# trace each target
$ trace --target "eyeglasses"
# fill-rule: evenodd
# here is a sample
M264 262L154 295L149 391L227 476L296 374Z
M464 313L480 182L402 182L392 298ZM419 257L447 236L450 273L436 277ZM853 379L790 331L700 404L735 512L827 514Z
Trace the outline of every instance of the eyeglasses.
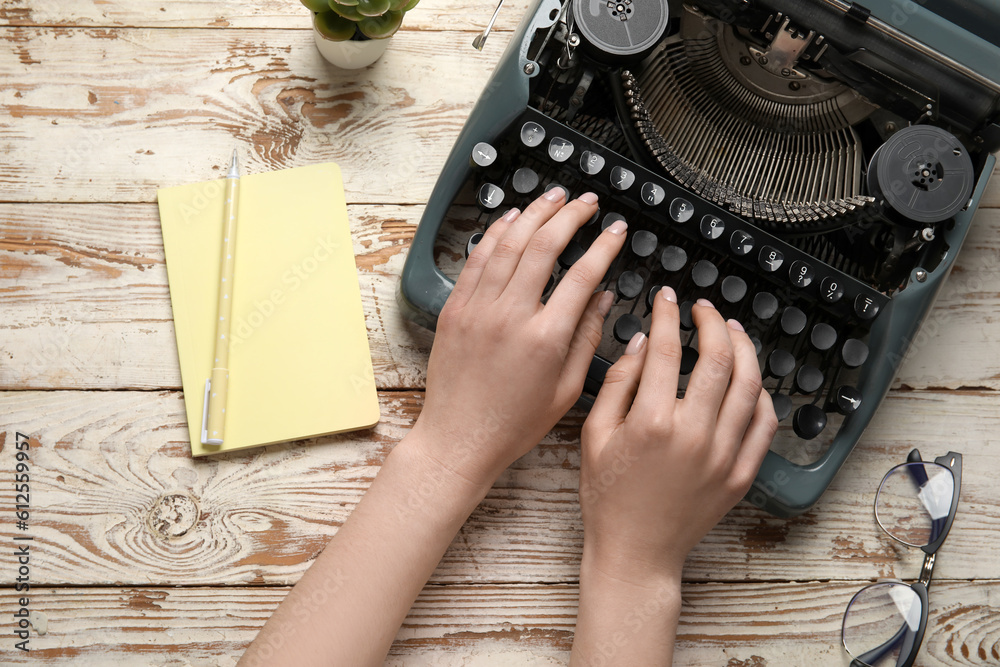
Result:
M947 537L956 514L961 486L962 456L954 451L931 462L923 462L917 449L913 449L905 463L895 467L886 474L879 487L875 502L875 519L885 533L898 542L924 551L925 556L918 583L908 584L895 580L882 580L859 591L851 600L844 615L842 634L844 647L853 659L850 667L912 667L924 636L928 615L928 592L937 552Z

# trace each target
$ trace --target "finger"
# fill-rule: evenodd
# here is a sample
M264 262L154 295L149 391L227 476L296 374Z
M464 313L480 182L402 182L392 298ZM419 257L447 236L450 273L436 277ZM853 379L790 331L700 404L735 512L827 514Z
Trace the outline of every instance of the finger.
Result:
M510 281L514 289L532 296L535 301L539 301L557 260L577 232L595 213L597 206L597 195L589 191L564 206L532 236ZM595 289L591 288L588 297Z
M682 353L680 338L679 312L676 295L673 289L665 285L659 291L653 301L653 310L646 364L648 370L645 374L636 398L636 408L646 411L663 411L672 412L677 393Z
M490 225L479 242L469 255L452 291L448 299L458 305L464 305L474 293L498 240L506 231L514 220L519 216L520 212L518 208L512 208L500 218Z
M602 232L583 256L563 276L546 305L546 317L561 323L574 323L578 321L582 312L594 291L598 286L625 242L625 233L627 226L624 220L619 220Z
M692 316L698 332L698 359L693 370L685 395L684 402L696 406L692 413L701 416L703 424L713 429L727 389L734 362L734 353L727 325L716 309L707 300L699 299L692 310Z
M601 341L604 322L613 304L614 296L610 291L604 291L593 295L578 324L570 343L565 364L560 379L560 389L568 394L559 398L567 401L576 400L580 395L595 352Z
M761 391L749 424L743 437L734 468L734 473L749 481L746 485L749 489L749 484L756 475L767 453L778 427L778 422L773 407L771 397L767 391Z
M628 414L641 379L647 346L646 336L640 332L634 335L627 346L625 352L607 372L600 390L584 426L585 430L595 429L600 431L614 429L623 422Z
M734 320L729 320L727 324L734 351L734 365L728 389L719 412L716 432L718 441L730 444L734 452L738 449L757 406L760 401L762 382L755 349L753 344L743 330L742 326Z
M524 249L537 230L564 206L566 198L566 191L560 187L552 189L531 203L518 217L515 224L511 224L497 242L476 288L477 293L488 299L494 300L500 296L506 288L520 261Z

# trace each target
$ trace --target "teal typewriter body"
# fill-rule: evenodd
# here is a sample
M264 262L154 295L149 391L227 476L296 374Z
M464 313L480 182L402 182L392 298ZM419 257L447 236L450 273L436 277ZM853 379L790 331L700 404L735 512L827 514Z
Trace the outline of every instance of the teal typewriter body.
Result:
M778 433L747 499L777 516L793 516L810 508L826 489L868 426L957 257L992 172L1000 139L1000 10L982 0L925 5L879 0L851 4L837 0L708 0L698 3L634 0L539 0L528 10L455 143L427 204L405 263L397 295L406 317L432 330L464 260L486 228L512 206L522 207L550 187L563 186L572 197L591 189L600 196L600 211L584 226L554 267L550 290L602 229L621 217L629 223L629 240L601 286L617 294L604 338L592 363L581 405L592 403L607 370L636 331L648 332L651 297L662 284L676 289L680 303L686 373L697 359L697 334L690 322L690 303L708 297L726 317L737 318L754 340L764 378L781 422Z

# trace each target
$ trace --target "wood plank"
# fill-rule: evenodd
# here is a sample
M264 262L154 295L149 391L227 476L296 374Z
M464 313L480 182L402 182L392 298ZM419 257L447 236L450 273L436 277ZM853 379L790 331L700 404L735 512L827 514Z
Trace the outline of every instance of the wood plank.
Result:
M0 26L123 27L167 28L174 27L222 29L229 28L262 28L305 29L309 27L308 12L298 0L259 0L255 2L243 2L239 0L219 0L209 3L193 0L74 0L72 12L68 11L65 3L54 0L5 0L0 9ZM488 22L494 5L470 0L422 0L417 8L406 15L402 30L481 31ZM527 0L507 0L493 30L508 31L515 27L531 3ZM472 35L459 39L463 44L468 43L470 52ZM498 48L490 39L489 48Z
M180 388L181 384L158 213L155 205L44 205L0 204L0 291L4 315L0 323L0 387L16 389L83 388ZM402 319L396 306L395 292L404 256L422 208L411 206L351 206L349 211L375 373L380 388L391 389L422 387L432 334Z
M413 423L421 406L421 393L381 393L383 421L373 430L192 461L181 396L175 392L54 392L0 392L0 458L10 470L15 430L31 435L31 534L35 540L31 579L41 585L226 585L293 583L335 532L368 487L385 455ZM1000 560L986 555L1000 552L1000 500L995 491L1000 462L1000 417L993 392L906 392L892 395L837 479L814 510L792 520L777 519L742 504L694 550L685 574L691 581L816 580L916 575L921 556L884 538L872 519L872 502L880 477L917 445L928 458L944 454L950 446L966 456L961 508L948 542L937 563L939 577L1000 578ZM573 580L578 570L582 536L577 495L581 414L573 412L537 448L506 471L457 537L432 578L434 582L557 582ZM14 504L12 485L1 485L0 506ZM0 538L10 544L13 523L0 524ZM0 569L0 584L11 584L13 571Z
M31 652L5 651L7 665L36 664L85 666L114 664L122 667L183 664L222 667L233 664L286 594L287 587L224 588L32 588L31 604L35 625L46 631L30 637ZM685 584L675 663L697 667L765 667L769 665L843 666L848 660L840 644L840 623L847 601L865 582L837 582L821 583L761 584ZM549 586L429 586L421 593L399 632L386 665L492 667L504 665L565 666L573 638L578 596L577 586L560 584ZM1000 582L996 581L935 581L931 592L928 629L918 663L927 667L996 664L1000 657ZM0 594L0 605L7 619L15 598L6 590ZM608 664L613 664L613 646L608 646Z
M469 54L468 33L408 32L397 35L385 56L374 67L352 71L339 70L321 59L309 30L66 29L10 28L0 31L9 48L0 49L0 79L9 82L0 92L0 137L5 155L0 181L4 201L45 202L152 202L156 188L217 177L234 145L240 148L247 174L332 160L343 166L348 202L415 203L425 202L446 155L493 68L510 33L500 34L487 52ZM80 67L85 62L115 63L115 67Z
M142 389L181 388L158 217L155 205L73 204L0 204L0 293L5 313L0 322L0 389ZM1000 210L983 210L937 303L915 340L896 381L896 387L925 388L978 387L1000 389L1000 358L994 342L1000 338L1000 264ZM349 208L363 300L378 386L386 390L422 388L432 334L402 318L394 296L406 251L423 208L419 206L357 205Z

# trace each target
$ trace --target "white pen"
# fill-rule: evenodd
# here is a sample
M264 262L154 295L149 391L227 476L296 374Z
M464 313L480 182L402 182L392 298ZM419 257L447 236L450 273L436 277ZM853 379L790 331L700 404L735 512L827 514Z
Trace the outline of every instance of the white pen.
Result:
M233 285L235 262L234 255L237 225L239 188L239 173L237 153L234 149L226 180L220 279L214 347L214 358L211 375L206 381L202 424L201 443L207 445L220 445L224 442L229 373L228 363L231 321Z

